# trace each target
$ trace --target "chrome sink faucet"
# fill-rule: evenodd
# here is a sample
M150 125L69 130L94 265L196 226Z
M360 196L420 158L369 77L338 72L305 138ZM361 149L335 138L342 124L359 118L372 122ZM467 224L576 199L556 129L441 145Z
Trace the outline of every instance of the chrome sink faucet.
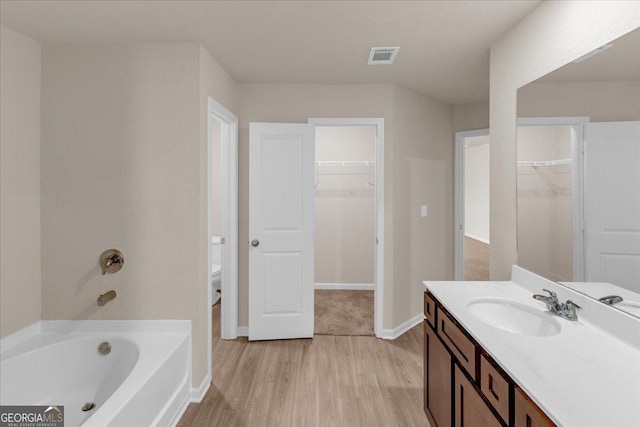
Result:
M549 310L561 317L571 321L577 321L578 317L576 311L577 309L581 309L581 307L569 299L564 303L560 303L555 292L545 289L542 290L550 294L548 296L536 294L533 295L533 298L546 304Z
M611 295L600 298L599 297L599 301L609 305L613 305L619 303L623 301L623 298L620 296L614 295Z

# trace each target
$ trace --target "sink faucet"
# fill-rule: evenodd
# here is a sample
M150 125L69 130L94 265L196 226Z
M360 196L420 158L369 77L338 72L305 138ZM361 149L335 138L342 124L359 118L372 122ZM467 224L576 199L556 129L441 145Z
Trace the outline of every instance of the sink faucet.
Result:
M550 294L548 296L536 294L533 295L533 298L546 304L549 310L561 317L571 321L576 321L579 320L575 309L581 309L581 307L569 299L564 303L560 303L555 292L545 289L542 290Z
M599 301L609 305L613 305L619 303L623 301L623 298L619 296L615 295L611 295L600 298L599 297Z

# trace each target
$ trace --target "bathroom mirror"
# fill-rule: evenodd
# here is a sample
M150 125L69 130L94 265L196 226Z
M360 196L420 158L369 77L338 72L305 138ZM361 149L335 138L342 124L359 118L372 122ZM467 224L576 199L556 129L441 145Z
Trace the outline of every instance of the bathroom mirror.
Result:
M640 29L637 29L583 56L518 90L517 179L517 219L518 265L640 318Z

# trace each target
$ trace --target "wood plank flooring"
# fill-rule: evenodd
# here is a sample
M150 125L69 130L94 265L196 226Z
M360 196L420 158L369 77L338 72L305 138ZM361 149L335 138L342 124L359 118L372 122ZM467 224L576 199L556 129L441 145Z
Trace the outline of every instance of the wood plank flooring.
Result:
M469 237L465 235L464 240L464 255L465 261L464 272L466 281L489 281L489 245Z
M316 336L312 339L250 342L245 338L229 341L220 340L220 304L213 308L213 381L201 404L190 404L178 425L182 427L201 426L396 426L430 426L422 409L423 389L423 344L422 325L418 325L394 341L383 340L368 336Z

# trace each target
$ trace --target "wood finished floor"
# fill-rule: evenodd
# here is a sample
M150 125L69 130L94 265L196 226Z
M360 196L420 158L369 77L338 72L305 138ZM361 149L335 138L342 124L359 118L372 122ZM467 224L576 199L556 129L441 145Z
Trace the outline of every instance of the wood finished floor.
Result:
M220 340L220 304L213 308L213 381L201 404L190 404L178 427L205 426L370 426L430 426L422 409L423 381L423 325L418 325L394 341L383 340L368 336L316 336L312 339L250 342L245 338L229 341Z

